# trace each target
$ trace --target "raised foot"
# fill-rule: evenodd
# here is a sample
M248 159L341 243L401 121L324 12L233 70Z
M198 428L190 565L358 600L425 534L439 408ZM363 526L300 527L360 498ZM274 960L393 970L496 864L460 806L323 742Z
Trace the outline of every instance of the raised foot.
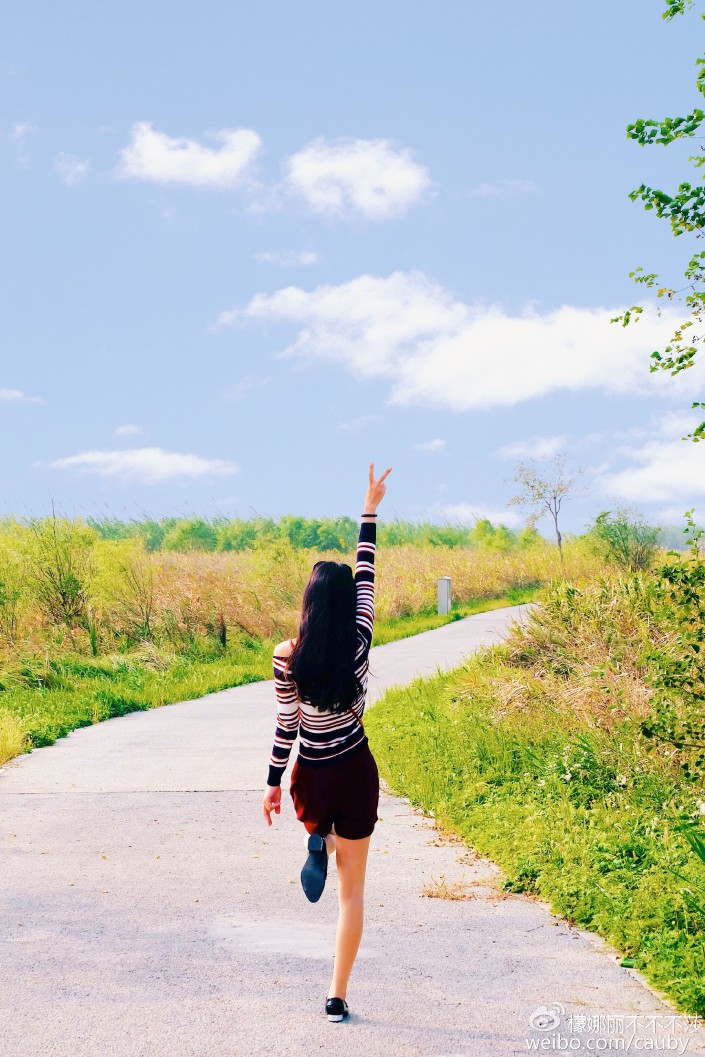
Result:
M310 902L317 902L324 889L327 875L328 853L324 838L319 834L310 834L308 841L308 857L301 871L301 881L304 892Z

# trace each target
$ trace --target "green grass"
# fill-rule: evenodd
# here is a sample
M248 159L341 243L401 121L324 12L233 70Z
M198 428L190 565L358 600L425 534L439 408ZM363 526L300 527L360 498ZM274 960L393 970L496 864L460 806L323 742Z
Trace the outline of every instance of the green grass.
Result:
M550 705L536 714L524 714L509 724L493 713L492 685L510 673L502 646L483 654L470 658L462 668L391 690L367 712L366 728L382 776L397 793L405 796L502 868L508 891L533 893L549 901L553 912L606 938L685 1013L705 1015L705 868L673 827L679 810L696 811L698 791L684 785L677 772L653 759L639 742L634 719L625 720L610 733L592 728L570 735L552 715Z
M93 658L66 655L48 661L35 657L20 659L10 673L0 673L5 684L0 697L0 715L16 720L26 735L28 748L51 744L74 729L131 712L155 707L181 700L193 699L218 690L271 677L271 653L275 642L243 636L225 651L217 647L192 649L177 656L158 651Z

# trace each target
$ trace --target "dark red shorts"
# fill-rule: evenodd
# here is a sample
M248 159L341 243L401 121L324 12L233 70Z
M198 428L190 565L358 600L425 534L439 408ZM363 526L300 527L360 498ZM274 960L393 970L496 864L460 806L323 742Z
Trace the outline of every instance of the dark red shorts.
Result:
M379 798L379 776L376 762L366 742L363 747L341 762L322 766L317 765L309 766L296 760L291 772L290 790L297 818L303 823L310 834L316 832L324 836L335 826L335 833L346 839L361 839L371 835L378 819L377 810Z

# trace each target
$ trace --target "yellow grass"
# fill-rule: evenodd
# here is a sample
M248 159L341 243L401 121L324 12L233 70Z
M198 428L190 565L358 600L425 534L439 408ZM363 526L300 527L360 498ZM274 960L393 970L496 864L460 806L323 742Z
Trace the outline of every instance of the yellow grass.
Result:
M178 644L196 637L240 630L257 637L288 637L298 628L302 595L313 565L318 559L346 560L354 570L355 554L294 548L286 541L270 542L248 551L228 552L149 553L138 540L102 540L84 526L66 521L60 523L59 562L52 536L37 543L30 530L16 523L0 529L0 647L27 646L31 651L105 650L146 640ZM376 612L380 620L435 610L438 577L450 576L454 603L498 597L512 589L538 586L564 574L575 581L596 576L604 566L582 541L566 541L563 569L555 545L545 541L507 552L460 547L407 544L377 549ZM71 618L64 619L51 598L60 564L64 574L67 561L71 567L67 583L79 583L79 601Z
M476 898L476 894L473 892L469 883L465 881L446 881L445 876L443 873L439 879L434 879L423 886L421 891L422 895L431 898L438 898L446 900L466 900Z
M27 736L22 726L20 718L3 709L0 709L0 766L24 751L27 740Z
M159 615L168 610L180 614L181 622L202 628L221 611L228 626L239 626L253 634L287 636L298 624L302 594L314 563L321 558L340 560L340 553L303 551L279 545L267 553L161 554L152 558L155 581L155 609ZM460 548L405 545L376 552L376 613L380 619L410 615L436 606L438 577L450 576L453 600L459 602L499 596L509 588L545 583L562 574L556 549L549 543L509 554ZM603 570L603 564L578 544L566 547L566 575L572 578L590 578ZM354 569L354 553L346 558Z
M503 729L523 729L530 720L550 716L550 722L568 730L600 729L610 731L627 717L642 719L650 713L651 690L645 678L648 651L669 641L673 632L650 610L649 599L655 583L650 575L614 575L581 582L580 590L557 582L543 595L541 607L534 610L524 623L513 628L505 644L488 650L482 666L468 665L458 682L458 698L482 698L492 700L490 718Z

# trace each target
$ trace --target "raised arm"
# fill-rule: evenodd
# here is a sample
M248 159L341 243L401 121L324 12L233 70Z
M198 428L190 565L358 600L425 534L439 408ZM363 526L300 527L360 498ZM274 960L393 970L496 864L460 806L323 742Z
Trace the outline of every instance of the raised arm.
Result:
M376 538L376 509L385 492L384 480L391 470L389 467L377 482L374 478L374 463L369 463L369 483L362 514L357 550L355 575L356 589L356 623L363 642L363 649L356 659L364 658L369 651L373 635Z
M374 615L374 593L376 538L376 518L363 515L361 522L357 547L355 572L356 594L356 624L364 645L364 650L357 658L364 657L369 651L373 635Z

